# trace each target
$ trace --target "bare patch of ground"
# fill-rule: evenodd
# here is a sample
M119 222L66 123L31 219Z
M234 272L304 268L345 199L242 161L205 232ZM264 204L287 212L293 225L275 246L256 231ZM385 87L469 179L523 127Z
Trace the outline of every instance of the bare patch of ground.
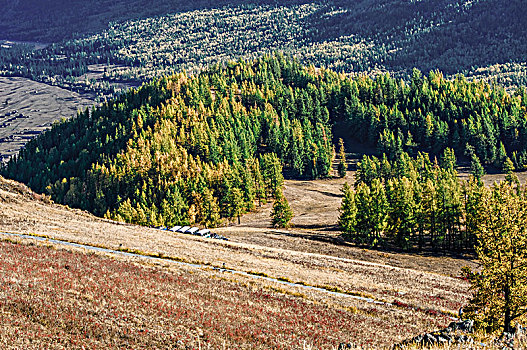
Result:
M349 171L345 178L334 177L327 179L311 181L286 180L284 193L295 215L292 220L293 228L285 230L272 228L270 215L273 203L268 203L258 207L256 212L247 214L242 217L240 226L233 223L229 226L216 229L220 234L227 236L233 241L294 250L312 253L319 253L346 258L375 262L380 262L394 266L410 268L449 275L457 275L462 267L466 265L474 267L475 265L470 258L460 256L456 258L438 255L426 254L412 254L364 249L357 247L342 239L340 231L337 224L342 197L341 188L345 182L354 184L354 172ZM356 158L350 158L350 167L356 163ZM492 179L499 179L496 175Z
M77 113L78 109L83 109L94 104L94 100L89 95L83 95L57 87L33 81L29 79L16 77L0 77L0 162L9 158L15 154L32 138L49 128L53 122L62 118L69 118Z
M49 46L51 44L46 43L29 41L25 41L7 40L0 40L0 47L5 49L9 49L16 45L26 45L31 47L35 49L36 50L40 50L45 48Z

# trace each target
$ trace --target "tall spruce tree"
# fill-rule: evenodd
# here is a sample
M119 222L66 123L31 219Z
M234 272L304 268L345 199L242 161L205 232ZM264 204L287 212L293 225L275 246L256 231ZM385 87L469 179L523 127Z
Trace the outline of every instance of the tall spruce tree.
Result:
M471 154L471 158L470 173L479 181L481 181L482 177L485 175L485 171L482 165L478 156L474 153Z
M339 138L339 142L338 165L338 174L341 178L345 176L346 175L347 167L345 151L344 142L342 138Z
M355 232L356 221L357 211L357 207L355 203L355 195L353 190L348 183L345 183L342 188L343 198L339 211L340 214L338 223L341 228L347 235L351 234Z

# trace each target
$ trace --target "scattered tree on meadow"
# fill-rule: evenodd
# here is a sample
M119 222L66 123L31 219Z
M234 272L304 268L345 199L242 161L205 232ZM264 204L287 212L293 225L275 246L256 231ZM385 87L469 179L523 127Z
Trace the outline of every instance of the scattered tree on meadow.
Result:
M355 195L354 190L350 187L348 183L345 183L342 189L343 197L341 205L339 209L339 219L338 224L346 234L351 234L355 232L356 224L357 208L355 202Z
M346 157L345 153L344 142L342 138L339 138L339 142L338 165L338 174L341 178L345 176L346 174L347 168Z
M287 228L290 226L290 222L293 216L293 213L291 209L287 200L283 194L281 187L275 194L275 202L274 202L271 214L272 222L273 227Z

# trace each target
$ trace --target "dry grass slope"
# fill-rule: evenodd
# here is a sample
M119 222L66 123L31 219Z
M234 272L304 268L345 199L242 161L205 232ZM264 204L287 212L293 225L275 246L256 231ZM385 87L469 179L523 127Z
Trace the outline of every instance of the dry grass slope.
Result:
M287 181L285 193L297 214L296 228L287 231L268 228L268 206L243 218L242 225L223 228L218 231L230 238L228 242L212 240L103 220L87 213L51 203L47 198L34 194L23 185L0 178L0 231L39 234L54 238L117 249L122 248L204 263L206 268L182 267L169 261L153 269L143 260L123 261L81 252L5 243L0 246L4 290L0 290L0 339L7 344L15 338L19 342L32 340L44 347L67 348L84 345L97 348L116 347L145 347L166 348L180 341L195 348L198 341L214 348L228 347L299 349L305 344L330 349L342 341L371 346L386 346L422 332L442 328L450 322L448 314L455 313L468 299L468 283L456 277L462 266L474 264L467 260L399 254L366 250L343 244L338 245L338 232L325 230L332 220L339 202L338 191L343 180L336 179L306 182ZM225 273L212 269L224 265L229 268L370 297L398 305L378 305L328 293ZM324 203L325 208L318 207L310 201ZM14 334L15 329L26 330L24 334ZM59 337L64 342L54 344Z
M33 81L25 78L13 77L0 77L0 160L9 158L18 152L31 138L49 128L53 122L62 118L74 116L78 109L82 109L95 104L91 96L83 95L57 87Z

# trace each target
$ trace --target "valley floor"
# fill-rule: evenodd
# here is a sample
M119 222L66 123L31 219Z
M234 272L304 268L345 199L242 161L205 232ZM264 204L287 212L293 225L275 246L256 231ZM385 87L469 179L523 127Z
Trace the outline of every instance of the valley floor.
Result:
M7 159L16 154L32 138L50 128L53 122L59 120L63 117L70 117L76 115L77 111L93 105L94 101L91 96L70 91L59 87L37 82L26 78L14 77L0 77L0 162Z

